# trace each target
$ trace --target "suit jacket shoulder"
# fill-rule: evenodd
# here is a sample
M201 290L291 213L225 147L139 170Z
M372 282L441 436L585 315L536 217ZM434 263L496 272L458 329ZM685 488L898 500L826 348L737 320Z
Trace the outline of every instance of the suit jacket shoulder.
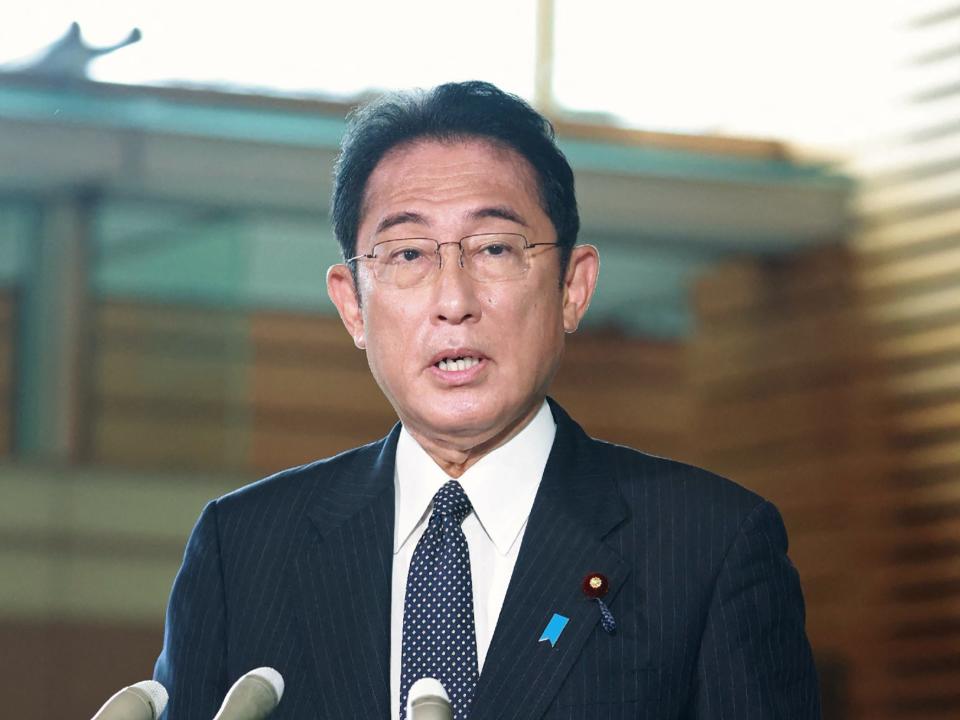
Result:
M715 519L722 517L726 528L735 529L768 501L758 494L729 479L706 469L683 462L646 453L629 447L591 439L600 454L605 457L619 492L629 506L636 508L641 506L654 513L683 513L689 521L713 526ZM713 542L722 540L715 533L711 533Z
M342 452L334 456L283 470L226 494L214 501L221 513L245 515L252 512L261 517L266 513L302 512L319 504L334 513L347 511L383 489L383 477L377 474L393 462L391 447L395 448L396 436L399 432L399 424L389 435L374 442Z
M541 490L548 519L531 516L528 531L544 526L537 534L559 544L550 573L567 578L554 584L555 598L590 571L607 572L612 583L607 602L618 626L612 635L597 626L598 614L585 615L583 595L552 606L574 620L593 619L583 642L547 708L545 718L583 718L603 707L606 717L693 717L819 718L816 674L804 628L804 606L797 573L787 557L787 537L778 511L759 495L707 470L590 438L556 404L552 405L558 428L557 441ZM561 523L566 527L585 530L572 541L555 541L550 529ZM600 542L588 564L574 565L590 534ZM517 570L525 568L526 537ZM614 554L607 559L600 547Z
M212 718L230 685L248 670L265 665L279 669L288 687L274 718L358 716L385 717L389 701L386 669L377 659L386 656L393 504L393 458L398 428L382 440L320 461L282 471L209 502L192 533L168 605L164 646L154 674L171 692L166 720Z

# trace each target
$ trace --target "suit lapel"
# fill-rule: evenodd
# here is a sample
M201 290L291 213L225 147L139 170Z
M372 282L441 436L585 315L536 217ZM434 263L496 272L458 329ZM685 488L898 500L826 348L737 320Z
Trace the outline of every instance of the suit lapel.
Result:
M306 651L319 692L318 716L328 718L359 717L388 717L390 712L390 615L394 504L394 461L399 424L385 440L357 451L357 459L334 477L327 478L308 511L309 525L303 532L303 548L297 548L293 569Z
M586 599L580 586L585 575L592 572L604 573L611 584L606 602L614 598L628 573L627 566L601 539L624 520L626 510L596 445L559 407L550 402L557 424L556 439L530 516L517 561L471 708L471 720L540 717L555 695L588 637L597 630L600 616L596 602ZM554 647L538 640L554 613L570 618Z

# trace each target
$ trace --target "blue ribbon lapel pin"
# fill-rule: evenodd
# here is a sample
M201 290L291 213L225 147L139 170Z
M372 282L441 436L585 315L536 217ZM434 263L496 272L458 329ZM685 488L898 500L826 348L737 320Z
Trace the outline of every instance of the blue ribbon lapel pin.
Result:
M552 648L555 647L556 643L569 621L569 617L554 613L544 630L538 642L549 641Z

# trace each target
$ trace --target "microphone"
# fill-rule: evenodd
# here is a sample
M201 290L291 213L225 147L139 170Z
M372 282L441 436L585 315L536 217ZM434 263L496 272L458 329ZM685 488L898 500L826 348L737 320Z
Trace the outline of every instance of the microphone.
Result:
M236 681L227 694L214 720L263 720L276 708L283 694L284 682L279 672L269 667L261 667L250 671Z
M168 694L164 686L153 680L139 682L120 690L108 700L93 717L92 720L156 720L165 708L168 700Z
M408 694L407 715L408 720L452 720L453 714L449 698L441 683L433 678L422 678L413 683Z

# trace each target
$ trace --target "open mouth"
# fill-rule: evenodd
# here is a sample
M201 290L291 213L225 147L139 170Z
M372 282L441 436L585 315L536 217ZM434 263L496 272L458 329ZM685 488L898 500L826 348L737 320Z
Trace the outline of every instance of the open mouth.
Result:
M435 366L442 371L450 372L457 371L465 371L477 365L481 362L480 358L469 356L459 356L444 358L435 363Z

